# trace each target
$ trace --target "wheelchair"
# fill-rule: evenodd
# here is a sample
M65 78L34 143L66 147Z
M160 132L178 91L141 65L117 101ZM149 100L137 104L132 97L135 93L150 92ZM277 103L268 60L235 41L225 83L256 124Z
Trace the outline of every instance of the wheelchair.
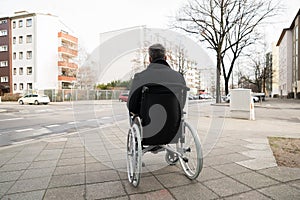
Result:
M139 186L142 170L142 157L146 152L156 153L159 151L166 151L165 158L168 165L174 165L179 161L185 175L192 180L198 178L203 166L203 158L201 144L197 132L189 123L185 121L183 107L186 100L186 94L189 89L185 86L174 84L150 84L143 86L141 92L141 101L139 114L130 113L130 128L127 137L127 172L129 182L135 187ZM158 126L160 130L156 130Z

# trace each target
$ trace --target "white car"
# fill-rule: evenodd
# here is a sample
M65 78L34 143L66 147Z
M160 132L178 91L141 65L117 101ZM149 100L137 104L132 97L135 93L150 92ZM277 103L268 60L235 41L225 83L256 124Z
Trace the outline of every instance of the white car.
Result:
M43 104L48 104L50 101L49 97L46 95L32 94L28 94L18 99L18 103L22 105L25 104L36 104L34 105Z
M231 93L227 94L228 95L224 98L225 102L228 102L229 104L230 100L230 94ZM252 96L253 102L259 102L259 98L255 96Z

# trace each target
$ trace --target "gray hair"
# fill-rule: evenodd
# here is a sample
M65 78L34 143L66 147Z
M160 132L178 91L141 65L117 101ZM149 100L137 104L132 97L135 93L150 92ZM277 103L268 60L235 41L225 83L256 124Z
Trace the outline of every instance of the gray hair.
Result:
M149 55L152 59L153 60L160 59L164 59L166 52L166 50L164 46L158 43L156 44L154 44L149 47L148 51Z

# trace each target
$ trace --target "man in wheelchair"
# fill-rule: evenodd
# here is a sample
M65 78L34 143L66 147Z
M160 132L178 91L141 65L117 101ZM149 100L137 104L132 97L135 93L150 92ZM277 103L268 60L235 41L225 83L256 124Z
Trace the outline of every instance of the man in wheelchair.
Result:
M154 44L148 48L150 65L145 70L139 73L135 74L129 95L127 105L130 115L131 122L131 127L128 134L127 145L127 158L128 178L131 183L136 187L139 183L141 168L141 156L148 151L155 153L162 150L167 150L166 158L167 164L175 164L179 160L187 176L191 179L197 178L202 168L202 154L198 137L195 131L183 120L183 109L186 102L187 90L186 83L182 74L172 69L166 61L166 49L160 44ZM191 134L193 144L196 143L195 157L196 163L191 167L191 160L186 156L191 150L191 144L187 144L187 132ZM176 144L176 149L171 148L168 144Z

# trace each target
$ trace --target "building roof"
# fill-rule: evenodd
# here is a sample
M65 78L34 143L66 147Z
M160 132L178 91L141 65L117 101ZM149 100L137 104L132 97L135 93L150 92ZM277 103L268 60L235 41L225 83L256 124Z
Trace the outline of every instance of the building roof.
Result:
M277 43L276 46L279 46L286 32L287 31L292 30L294 28L295 24L295 22L297 18L300 14L300 9L299 9L295 17L294 18L294 19L291 24L289 28L286 28L282 30L281 34Z

